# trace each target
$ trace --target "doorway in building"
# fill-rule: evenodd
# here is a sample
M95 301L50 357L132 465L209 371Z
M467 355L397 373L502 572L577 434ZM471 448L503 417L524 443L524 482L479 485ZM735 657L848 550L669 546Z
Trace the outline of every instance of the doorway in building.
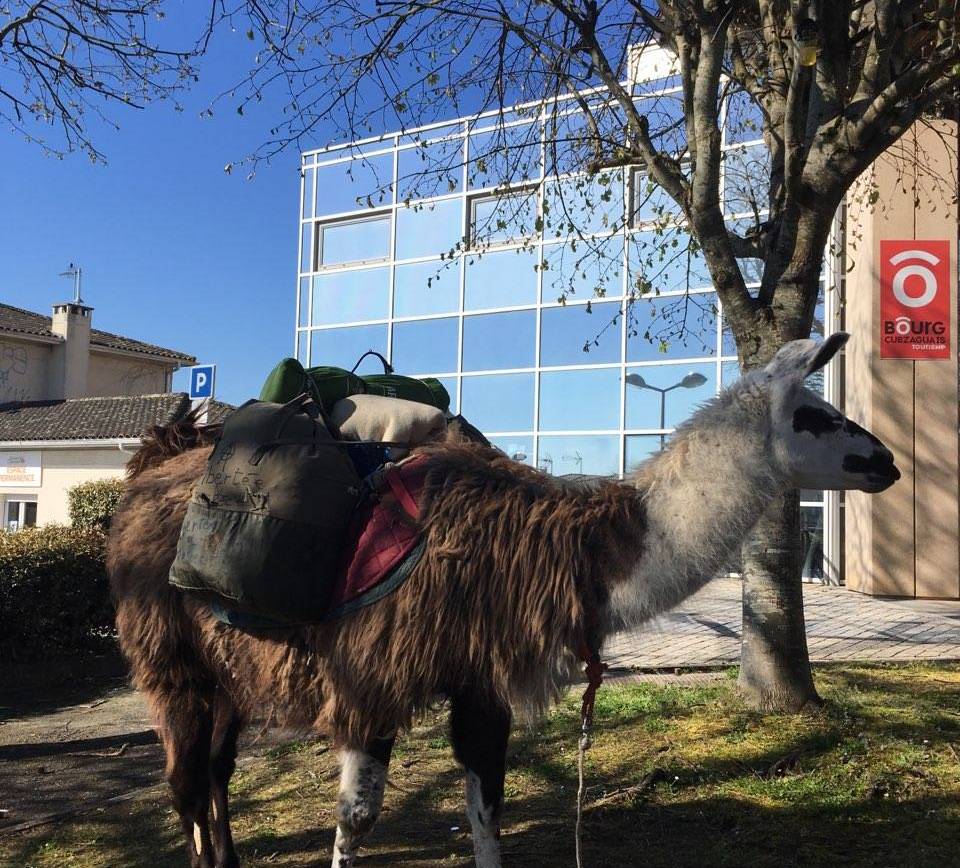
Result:
M35 526L37 521L37 503L35 499L7 499L5 507L5 528L10 531L16 531L26 527Z

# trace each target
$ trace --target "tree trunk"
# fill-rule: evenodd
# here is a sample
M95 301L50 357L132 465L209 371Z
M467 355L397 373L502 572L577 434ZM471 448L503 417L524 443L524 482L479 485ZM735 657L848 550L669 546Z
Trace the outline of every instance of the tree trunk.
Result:
M799 491L791 490L777 497L760 520L743 548L743 579L742 602L743 614L741 664L738 686L747 704L758 710L792 712L823 705L813 682L808 656L802 595L799 506Z

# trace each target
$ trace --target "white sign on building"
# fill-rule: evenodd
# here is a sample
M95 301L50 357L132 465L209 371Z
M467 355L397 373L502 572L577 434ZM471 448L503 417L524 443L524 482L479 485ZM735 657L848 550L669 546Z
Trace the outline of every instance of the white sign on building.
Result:
M41 454L38 450L27 452L0 452L0 487L39 487L41 483Z

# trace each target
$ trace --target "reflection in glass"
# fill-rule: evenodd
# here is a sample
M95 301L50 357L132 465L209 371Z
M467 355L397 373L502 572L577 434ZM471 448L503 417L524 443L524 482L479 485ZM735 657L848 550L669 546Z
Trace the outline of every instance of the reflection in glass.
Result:
M457 371L457 350L458 322L457 318L445 318L397 323L393 326L392 363L397 372L406 375L426 374L453 371Z
M534 374L529 373L463 377L461 383L461 413L475 426L485 433L501 431L531 431L534 424Z
M717 314L715 293L690 293L685 295L652 299L638 299L627 310L627 362L653 361L715 355L717 348L716 320Z
M362 355L369 350L374 350L386 356L386 325L366 325L354 327L312 330L310 366L329 365L352 369ZM362 374L378 374L383 373L382 363L375 357L367 357L356 372Z
M468 181L471 189L506 186L540 178L540 123L534 123L500 128L485 132L472 133L469 140L470 158L468 169Z
M545 472L558 476L584 474L588 475L615 476L619 471L619 437L615 435L551 435L539 437L538 467Z
M320 225L320 252L319 265L324 266L384 259L389 255L391 221L388 215L353 221L342 221Z
M317 217L357 210L366 210L392 204L393 154L386 154L365 158L358 158L317 168Z
M630 223L632 226L653 221L662 221L666 216L679 214L679 208L666 191L658 185L642 170L634 170L631 187L632 203Z
M661 450L661 435L627 435L625 439L625 474L636 470L643 462Z
M309 324L309 305L310 283L310 278L301 278L299 282L298 307L298 326L305 326Z
M439 377L435 379L438 379L447 391L450 397L449 411L451 415L456 415L459 411L459 392L458 377Z
M396 258L402 259L450 253L462 239L462 213L463 203L461 198L457 197L452 199L444 200L425 205L397 208L397 219Z
M429 262L415 263L396 266L394 274L394 316L401 317L426 315L438 313L456 312L459 308L459 278L460 263L458 259L453 262L434 260Z
M533 437L528 435L506 435L508 436L493 437L489 438L492 445L500 449L512 459L532 466L534 458L533 443Z
M619 427L620 369L615 368L546 372L541 374L539 425L539 430L599 430Z
M722 387L726 388L738 381L741 375L739 362L735 361L728 361L721 364Z
M505 250L484 252L480 254L467 256L465 262L465 309L470 310L535 304L537 288L537 273L535 267L537 260L536 250Z
M315 233L315 224L311 222L301 224L301 244L300 267L300 272L309 272L314 270L313 259L313 240Z
M545 191L543 230L545 239L561 238L573 234L585 234L600 233L620 229L623 224L623 185L621 171L607 171L591 176L579 175L547 183Z
M802 572L803 579L816 579L820 580L824 579L823 562L823 507L801 507L801 543L804 558Z
M587 244L578 244L575 251L569 244L556 244L545 247L542 281L542 300L546 303L557 301L568 296L575 301L607 296L614 298L621 296L623 291L623 255L624 243L622 234L608 238L596 239Z
M313 218L314 186L314 169L310 168L303 171L303 182L302 205L301 217L305 219Z
M535 193L527 191L478 197L471 201L471 245L482 247L493 244L517 242L535 233L537 205Z
M761 145L723 151L723 200L725 212L729 214L742 213L752 214L767 208L769 201L770 155L765 146Z
M589 313L586 305L569 305L561 307L543 309L541 313L541 349L540 362L542 366L612 363L621 361L621 319L619 315L620 305L616 302L590 304Z
M716 394L716 368L714 364L646 366L628 369L626 396L626 428L631 429L668 429L676 427L691 415L703 403Z
M456 192L462 188L463 164L463 138L458 137L421 145L398 151L398 201L402 202Z
M463 370L472 371L530 367L534 365L535 335L536 322L533 310L469 316L463 319Z
M322 273L313 277L313 325L324 325L387 318L389 308L389 268L380 268Z
M631 236L629 248L630 288L634 294L673 292L712 287L712 280L702 254L696 248L687 232L678 228L670 228L662 232L647 232L635 233Z

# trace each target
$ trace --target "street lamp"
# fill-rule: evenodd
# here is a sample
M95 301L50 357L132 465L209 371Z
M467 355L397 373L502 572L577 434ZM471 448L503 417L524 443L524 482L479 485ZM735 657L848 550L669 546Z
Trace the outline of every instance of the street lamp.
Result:
M647 383L641 375L636 373L628 374L625 379L627 384L637 387L657 392L660 397L660 426L661 432L665 427L665 402L667 393L678 388L692 389L701 386L707 382L707 377L697 372L690 372L680 381L668 387L663 388ZM665 434L660 433L661 444L659 448L663 449L665 445Z

